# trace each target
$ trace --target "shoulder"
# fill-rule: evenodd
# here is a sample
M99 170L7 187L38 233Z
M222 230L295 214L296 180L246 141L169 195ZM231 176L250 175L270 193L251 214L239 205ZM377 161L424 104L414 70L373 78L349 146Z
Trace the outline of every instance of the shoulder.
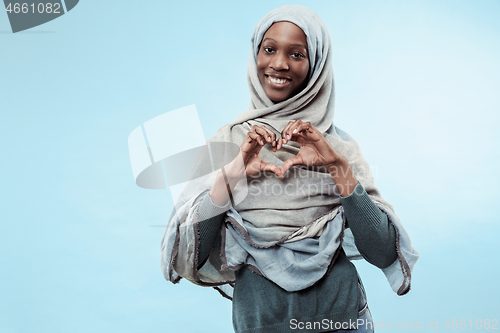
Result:
M361 150L359 145L355 139L350 135L346 132L336 126L331 126L328 130L324 135L327 140L333 145L335 149L340 150L338 151L349 159L354 155L356 156L361 155Z

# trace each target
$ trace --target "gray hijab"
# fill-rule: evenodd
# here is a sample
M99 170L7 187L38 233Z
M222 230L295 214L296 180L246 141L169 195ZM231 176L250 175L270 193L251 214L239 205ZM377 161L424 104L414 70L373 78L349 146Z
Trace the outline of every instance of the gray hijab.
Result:
M235 205L228 210L225 217L226 225L220 230L221 245L215 248L206 264L199 271L197 267L197 212L201 199L211 188L217 174L222 166L212 151L209 158L199 158L191 174L208 175L198 178L186 186L175 205L166 227L162 242L162 268L165 278L175 283L183 277L198 285L217 286L221 290L234 282L234 271L243 265L250 265L258 268L264 276L290 291L305 288L325 274L326 269L315 272L303 272L308 281L301 285L296 278L293 285L278 280L284 273L270 268L266 271L267 261L274 250L293 247L292 243L325 235L332 239L325 260L331 262L338 247L342 246L350 259L361 259L351 233L345 227L345 218L337 214L342 211L338 190L326 168L301 166L297 165L290 168L282 180L273 173L263 172L240 183L232 189ZM411 271L419 255L412 247L408 236L390 204L384 200L374 184L369 165L364 158L356 141L333 124L334 104L334 88L331 40L325 25L318 15L307 7L296 5L287 5L275 9L264 16L254 29L251 40L247 77L251 98L250 108L230 123L226 124L207 140L208 148L222 142L234 144L236 152L253 125L265 125L279 137L282 130L289 122L298 119L311 122L338 151L347 158L356 178L364 188L372 200L388 215L398 234L397 250L399 259L384 271L394 291L401 295L409 291ZM267 30L274 22L289 21L301 28L307 37L311 69L307 87L295 96L276 104L267 97L257 76L256 61L259 44ZM298 153L300 144L290 141L277 152L273 152L269 144L264 145L259 154L262 160L281 167L284 162ZM203 170L208 167L212 171L209 175ZM227 287L223 294L230 296Z

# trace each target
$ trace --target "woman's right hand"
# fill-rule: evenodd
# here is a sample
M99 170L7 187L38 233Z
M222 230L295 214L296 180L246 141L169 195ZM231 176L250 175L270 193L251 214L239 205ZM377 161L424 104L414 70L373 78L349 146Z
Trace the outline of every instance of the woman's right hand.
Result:
M264 171L270 171L275 173L278 177L283 178L283 175L280 168L273 164L262 161L259 155L259 152L266 143L270 143L272 147L273 152L277 152L277 147L276 134L264 125L261 126L253 125L251 129L247 134L243 142L240 147L240 151L237 157L230 163L224 169L229 178L240 179L244 176L249 177Z
M279 178L284 178L280 168L273 164L262 161L259 156L259 152L266 143L270 143L274 152L278 151L275 133L263 125L259 126L253 125L251 129L247 134L240 148L239 154L228 164L224 167L224 171L228 179L230 188L234 188L239 181L245 177L250 177L262 171L270 171L275 173ZM210 196L216 205L223 206L229 199L225 181L221 171L220 172L210 192Z
M270 143L272 147L273 152L277 152L277 145L276 134L264 125L261 126L253 125L240 147L240 154L245 164L245 173L247 177L249 177L264 171L274 172L278 177L283 178L282 169L273 164L262 161L259 155L259 152L266 143Z

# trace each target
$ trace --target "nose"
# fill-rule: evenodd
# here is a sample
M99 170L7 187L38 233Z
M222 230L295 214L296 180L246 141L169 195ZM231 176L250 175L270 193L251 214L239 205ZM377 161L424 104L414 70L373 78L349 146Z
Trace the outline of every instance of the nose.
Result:
M279 52L273 56L269 65L273 70L279 71L283 70L287 70L289 69L288 60L287 56L281 52Z

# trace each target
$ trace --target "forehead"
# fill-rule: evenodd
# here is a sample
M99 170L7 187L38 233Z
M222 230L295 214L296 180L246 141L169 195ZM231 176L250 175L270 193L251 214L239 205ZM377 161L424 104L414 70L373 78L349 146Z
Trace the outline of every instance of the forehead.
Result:
M278 42L283 43L299 44L304 45L307 51L307 38L305 34L302 29L293 23L286 21L282 21L273 23L263 36L263 41L267 38L273 39Z

